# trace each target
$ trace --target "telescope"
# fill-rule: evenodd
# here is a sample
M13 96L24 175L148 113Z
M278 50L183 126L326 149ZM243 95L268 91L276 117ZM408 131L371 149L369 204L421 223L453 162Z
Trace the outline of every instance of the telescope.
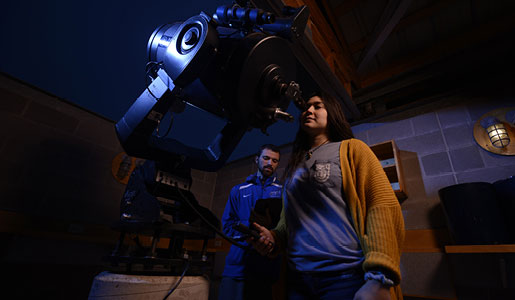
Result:
M206 171L215 171L222 167L245 133L254 127L265 133L269 126L280 120L292 122L293 118L286 110L292 101L301 109L305 106L299 84L295 81L297 62L290 48L291 44L303 34L309 14L308 8L304 6L298 8L284 7L281 17L257 8L234 4L218 7L212 17L203 12L182 22L169 23L159 27L152 33L147 46L148 63L146 72L151 80L123 117L115 124L116 133L123 148L128 155L145 159L145 164L136 168L132 174L120 204L120 220L114 227L121 232L117 247L110 257L114 264L125 263L129 265L139 262L147 266L155 263L173 265L175 259L183 259L182 246L184 239L204 239L203 248L197 259L198 263L205 262L207 239L215 237L215 233L224 236L219 229L220 221L207 209L199 205L191 191L191 168ZM166 114L182 113L186 103L225 120L225 126L205 149L190 147L178 140L157 135L156 131ZM125 233L136 233L153 236L152 247L143 256L127 255L122 251ZM155 245L160 237L170 237L170 243L166 258L160 257Z
M291 121L293 117L285 111L292 99L297 106L302 106L300 87L295 81L296 61L290 49L289 41L293 36L298 37L303 33L309 12L305 6L295 10L290 8L284 11L292 16L285 18L280 18L256 8L241 7L236 4L230 6L220 6L212 18L203 12L183 22L162 25L153 32L148 43L149 74L153 79L116 125L116 131L122 146L128 155L147 159L160 160L181 159L185 165L199 170L216 171L223 165L245 133L252 128L258 128L265 132L268 127L279 120ZM186 103L226 120L227 124L205 150L189 147L177 140L158 136L153 133L170 108L182 107Z

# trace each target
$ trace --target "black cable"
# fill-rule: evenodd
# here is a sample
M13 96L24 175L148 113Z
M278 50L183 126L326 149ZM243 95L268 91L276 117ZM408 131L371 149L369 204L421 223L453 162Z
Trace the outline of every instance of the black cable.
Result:
M241 244L233 238L229 237L226 235L220 230L206 219L194 206L194 205L190 203L188 198L183 194L182 193L179 188L177 189L180 195L184 200L197 215L210 227L223 238L232 244L245 250L249 249L250 247L249 245L245 245Z
M189 268L190 262L189 258L186 262L186 265L184 270L176 284L174 286L163 299L164 300L166 300L175 290L179 285L184 277L186 273Z

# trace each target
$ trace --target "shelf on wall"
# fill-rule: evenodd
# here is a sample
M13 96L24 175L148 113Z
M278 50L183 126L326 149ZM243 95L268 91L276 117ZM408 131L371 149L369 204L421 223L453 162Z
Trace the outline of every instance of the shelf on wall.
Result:
M458 298L454 297L443 297L435 296L437 297L432 296L416 295L407 294L403 294L403 299L406 300L417 300L421 299L440 300L455 300Z
M445 252L450 254L467 253L515 253L515 244L501 244L497 245L451 245L445 246Z
M398 148L393 140L389 140L381 143L370 146L370 147L381 163L386 174L399 201L405 200L407 197L406 193L405 193L404 180L400 163L399 154Z

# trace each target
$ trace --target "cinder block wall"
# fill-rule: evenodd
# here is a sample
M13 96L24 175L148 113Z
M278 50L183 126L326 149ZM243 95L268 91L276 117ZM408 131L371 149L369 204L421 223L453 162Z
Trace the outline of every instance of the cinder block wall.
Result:
M510 94L504 94L483 96L475 94L449 97L376 123L362 124L353 128L356 136L370 145L393 138L398 146L405 177L408 199L401 204L407 230L446 229L446 224L437 190L444 187L461 183L483 181L490 183L515 175L515 157L498 155L483 150L475 141L473 135L473 126L482 115L494 109L515 106L515 97ZM455 290L448 256L440 251L422 251L420 252L404 252L402 258L403 290L405 294L455 298Z
M0 161L4 167L0 169L0 231L3 245L0 257L4 274L14 274L22 266L35 274L31 283L40 282L36 293L64 297L70 293L87 295L92 277L102 269L101 258L112 249L114 241L108 225L118 219L120 198L126 186L115 181L111 173L111 161L121 150L113 129L113 121L109 120L7 76L1 75L0 80ZM376 121L352 127L356 137L371 145L393 139L399 147L408 197L402 204L407 230L445 229L446 225L437 193L440 188L459 183L478 181L493 182L515 174L515 158L511 156L498 156L485 151L475 144L472 133L473 123L485 113L496 108L515 105L513 93L501 93L497 95L470 94L450 97ZM454 290L447 256L441 251L404 252L402 257L403 289L406 294L442 298L454 298ZM249 174L256 172L254 155L228 164L217 172L193 171L193 192L200 204L211 209L220 219L231 187L244 181ZM44 279L50 274L66 288L57 293ZM282 175L291 150L289 146L284 146L278 174ZM217 257L218 275L223 268L223 253ZM14 276L13 282L28 282ZM76 274L72 283L69 274ZM26 297L31 290L25 289Z
M212 208L212 202L214 195L216 185L217 177L217 173L198 170L191 170L191 174L193 181L191 191L195 196L200 205L210 209Z
M443 225L443 219L435 219L432 214L426 214L428 208L439 205L438 190L443 187L455 184L480 181L492 182L515 175L515 157L493 154L482 149L475 141L473 134L473 127L476 121L484 114L492 110L503 107L515 107L515 97L492 96L491 98L485 97L471 97L457 96L444 99L422 108L380 123L359 125L354 128L355 135L370 145L386 140L394 139L399 149L405 175L406 186L409 197L403 204L403 208L411 213L405 213L407 229L417 229ZM422 213L413 213L417 211Z
M20 298L44 295L54 299L86 298L94 276L104 269L102 258L111 252L118 236L110 227L119 217L119 205L125 186L114 179L111 169L113 158L122 151L114 130L114 122L4 74L0 74L0 194L0 274L7 279L4 283L16 290ZM201 205L211 208L217 173L192 170L193 182L192 191Z
M71 103L14 79L3 75L0 79L0 112L1 116L0 139L0 160L4 166L1 170L0 190L2 194L0 202L0 209L98 224L110 225L113 221L118 219L120 199L125 187L112 176L111 168L113 159L118 153L123 152L115 133L113 121L79 107ZM192 174L193 180L192 191L201 205L211 208L217 173L193 170Z
M122 151L117 141L112 122L74 106L59 99L16 81L2 76L0 81L1 119L0 135L2 143L0 150L0 159L4 166L1 173L0 188L2 192L1 208L5 210L94 223L107 224L117 217L118 202L111 199L119 199L124 187L117 183L111 174L111 160L117 153Z

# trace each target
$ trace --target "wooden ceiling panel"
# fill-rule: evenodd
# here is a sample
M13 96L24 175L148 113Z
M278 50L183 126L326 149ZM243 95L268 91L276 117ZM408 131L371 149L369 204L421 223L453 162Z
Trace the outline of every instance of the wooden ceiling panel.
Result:
M359 85L358 79L357 75L355 71L355 66L348 44L340 26L339 25L337 17L332 13L332 10L327 0L320 0L317 2L322 4L323 11L325 15L329 20L328 21L333 33L336 35L336 38L340 47L341 54L343 57L343 61L350 70L339 70L343 73L348 72L350 78L349 79L348 83L353 82ZM346 67L341 64L338 64L338 67Z
M482 69L490 62L488 55L495 55L495 45L511 45L507 48L515 47L514 37L507 36L515 31L515 0L412 0L410 5L405 7L402 15L401 10L391 9L401 4L406 5L410 0L282 0L286 4L293 6L308 5L311 11L310 24L313 34L313 44L322 54L330 69L347 90L358 96L354 103L362 106L365 98L367 105L378 99L381 91L394 91L397 79L401 78L408 86L399 87L410 92L410 85L417 86L419 81L432 81L434 76L442 76L448 71L453 71L450 62L481 45ZM446 83L447 78L439 78L431 82ZM474 65L474 55L468 55L467 59L471 60L470 65ZM384 96L377 105L386 105ZM501 52L505 53L515 53L514 49ZM497 41L491 46L487 43L491 40ZM281 0L262 0L276 2ZM465 79L470 78L460 73ZM461 65L469 65L466 61ZM407 81L407 77L415 78ZM488 68L495 69L497 65ZM430 68L431 74L426 73Z
M472 13L469 0L465 1L461 0L462 1L453 1L451 4L444 7L434 16L433 20L435 28L437 35L444 39L450 36L456 35L466 30L472 26Z
M395 27L392 32L393 33L400 31L413 25L428 19L431 20L431 16L432 17L441 10L457 0L438 0L434 1L430 1L426 6L419 6L426 1L412 1L412 5L407 9L412 12L409 13L399 21L399 23ZM351 42L349 46L352 53L362 50L366 46L368 38L364 37L358 40ZM414 9L411 7L418 7L418 9Z
M445 40L439 42L430 48L424 49L423 51L402 57L402 58L392 62L376 72L362 79L362 86L366 87L401 74L431 63L457 52L470 47L477 43L486 41L493 36L499 35L503 32L509 31L515 28L515 15L512 15L493 21L488 24L476 27L466 32L458 34Z
M515 11L515 1L511 0L492 0L488 1L484 0L471 0L471 9L473 13L474 21L479 23L483 23L488 21L499 16Z
M398 33L394 33L390 35L388 39L386 39L381 48L378 52L376 56L377 61L379 65L384 65L398 57L400 51Z
M413 26L408 27L403 30L404 34L404 42L403 46L405 49L401 52L408 53L416 53L428 48L432 47L437 40L433 24L429 19L424 19L419 22L412 25ZM396 32L399 34L401 32ZM397 59L398 57L394 57Z
M338 29L334 29L328 18L324 13L323 7L318 6L317 1L313 0L284 0L285 4L296 7L296 6L307 5L310 9L310 19L311 23L308 24L313 32L313 40L318 48L322 53L327 62L335 74L345 86L350 87L351 82L359 85L359 81L355 71L354 64L350 57L350 52L347 51L348 47L344 47L344 41L340 41L338 38ZM351 95L351 89L349 88L347 92ZM336 68L338 68L338 73L336 72Z
M357 52L353 48L353 44L357 43L360 41L366 41L366 34L360 26L356 18L355 14L351 12L343 16L337 18L337 22L336 24L341 30L344 38L349 48L349 52L352 53ZM359 50L365 47L362 47L357 50Z
M413 1L412 5L408 8L406 12L406 16L410 15L421 9L422 9L430 4L441 0L416 0L418 1Z
M368 40L367 44L357 67L358 74L364 74L368 64L370 64L381 47L392 31L404 14L407 9L411 4L411 0L389 0L387 5L383 9L381 14L374 26L375 27Z
M411 8L417 7L419 8L412 11L407 13L405 17L398 23L394 31L398 31L413 25L425 19L429 19L437 14L442 10L457 0L436 0L434 1L430 1L426 6L420 6L421 2L417 1L413 1Z
M362 0L349 0L345 1L340 1L343 2L335 6L333 10L336 17L340 17L345 15L352 11Z

